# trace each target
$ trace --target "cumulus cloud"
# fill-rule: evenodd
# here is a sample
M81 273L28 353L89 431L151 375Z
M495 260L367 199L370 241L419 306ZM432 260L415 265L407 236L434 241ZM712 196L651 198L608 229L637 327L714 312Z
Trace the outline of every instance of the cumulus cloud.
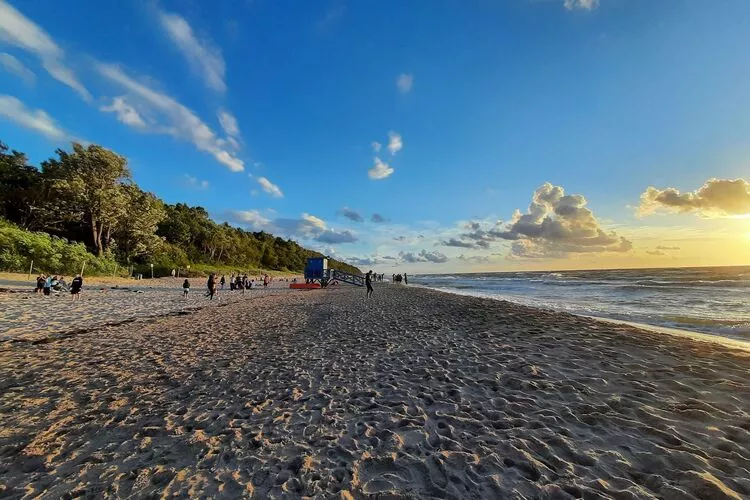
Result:
M269 194L273 197L279 198L283 197L283 193L279 187L271 182L265 177L258 177L257 181L265 192Z
M407 74L403 73L398 76L396 81L396 85L398 89L401 94L405 94L409 93L412 87L413 83L413 74Z
M225 144L216 135L213 130L195 115L191 110L174 99L135 80L126 74L122 69L115 65L98 63L97 69L104 77L128 90L132 93L129 99L138 99L143 106L149 108L153 113L161 116L166 124L148 130L155 133L164 133L192 143L198 150L209 153L218 161L234 172L244 170L244 162L225 148Z
M390 167L387 163L382 162L381 158L375 157L374 160L375 164L368 172L369 178L373 180L379 180L384 179L388 177L394 173L394 169Z
M389 140L387 148L393 156L403 148L403 141L401 136L397 133L393 131L389 131L388 136L389 136Z
M225 63L221 53L209 40L198 38L187 21L179 15L165 12L159 12L159 20L167 35L185 57L195 73L199 75L208 87L218 92L226 92L226 85L224 81L225 71Z
M383 216L382 215L377 213L373 213L371 217L371 222L376 223L382 223L387 221L387 219Z
M46 112L40 109L34 110L28 108L21 101L14 97L6 95L0 95L0 115L21 126L38 132L52 139L61 139L67 135Z
M188 174L185 174L185 181L188 186L200 189L207 189L209 186L209 182L206 180L200 180L197 178Z
M599 5L599 0L564 0L564 7L568 10L574 10L578 9L583 10L592 10Z
M437 263L446 263L449 259L447 256L439 252L429 252L423 249L419 253L405 252L400 252L399 255L400 260L409 263L422 263L426 262Z
M350 220L354 222L358 222L359 223L364 222L363 216L356 211L351 209L347 207L343 207L339 212L339 214Z
M0 52L0 65L8 72L22 79L28 84L33 84L36 79L35 73L29 69L20 61L12 55L4 52Z
M642 216L652 214L658 211L663 211L675 213L693 213L700 216L710 218L750 214L750 182L741 178L732 180L711 178L701 187L697 190L683 193L674 188L658 189L650 185L641 196L638 214Z
M584 196L578 194L566 195L562 187L546 183L535 191L527 213L522 213L517 210L508 224L497 223L492 227L486 229L476 222L469 223L466 228L471 231L462 236L464 240L468 239L487 247L492 241L511 240L510 256L524 258L562 258L578 253L624 252L632 250L632 243L614 232L608 232L603 229L591 210L586 207L587 202Z
M357 237L351 232L347 230L341 231L330 230L326 230L321 233L315 236L315 240L322 243L333 244L353 243L357 241Z
M146 128L146 123L135 108L126 102L126 96L121 96L119 97L115 97L110 105L106 106L101 106L99 109L104 112L111 112L115 113L119 121L134 128Z
M219 110L217 115L220 123L225 133L229 136L229 140L232 140L239 135L240 132L237 120L232 114L225 110Z
M65 53L44 30L3 0L0 0L0 40L34 54L39 58L45 70L54 78L74 90L86 101L91 101L92 97L90 93L78 79L74 72L64 64Z

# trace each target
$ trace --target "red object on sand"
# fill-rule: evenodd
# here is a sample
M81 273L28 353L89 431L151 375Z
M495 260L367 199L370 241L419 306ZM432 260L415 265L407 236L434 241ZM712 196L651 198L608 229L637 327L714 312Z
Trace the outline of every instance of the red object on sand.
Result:
M291 289L318 289L322 286L318 283L293 283L289 285L290 290Z

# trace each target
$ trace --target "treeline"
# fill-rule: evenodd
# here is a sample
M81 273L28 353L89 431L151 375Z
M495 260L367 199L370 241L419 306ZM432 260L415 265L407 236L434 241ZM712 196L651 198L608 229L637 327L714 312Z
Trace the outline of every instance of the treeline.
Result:
M307 258L321 254L304 248L292 240L286 240L265 232L251 232L211 220L206 209L180 203L173 205L166 204L153 194L141 190L133 180L124 157L97 145L84 146L74 143L71 151L57 150L55 157L41 163L40 168L30 165L25 155L0 143L0 217L8 222L0 222L0 268L7 271L23 271L32 259L36 259L38 269L54 272L69 272L84 260L98 272L113 272L112 267L133 268L145 273L153 263L156 275L166 275L174 268L191 266L195 270L211 266L247 271L260 269L298 272L303 270ZM331 266L359 274L359 268L331 259Z

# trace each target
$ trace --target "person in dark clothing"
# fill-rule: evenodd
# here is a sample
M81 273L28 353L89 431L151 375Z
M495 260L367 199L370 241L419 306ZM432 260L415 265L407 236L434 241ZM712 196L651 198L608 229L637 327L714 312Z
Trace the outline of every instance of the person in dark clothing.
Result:
M39 275L36 280L36 286L35 293L37 294L41 294L44 287L44 286L46 279L44 275Z
M405 272L403 276L404 280L404 284L408 284L408 280L407 275Z
M187 298L190 290L190 284L188 279L185 279L183 283L183 297L186 298Z
M369 298L371 297L374 290L372 286L372 272L371 270L366 274L365 279L365 283L367 288L366 297Z
M70 289L72 300L77 300L80 298L80 294L83 284L83 279L79 273L71 282Z
M220 279L220 284L222 291L224 287L226 282L225 277L223 274Z
M209 292L205 295L208 296L211 301L216 293L217 284L216 283L215 275L213 273L209 276L207 284L208 291Z

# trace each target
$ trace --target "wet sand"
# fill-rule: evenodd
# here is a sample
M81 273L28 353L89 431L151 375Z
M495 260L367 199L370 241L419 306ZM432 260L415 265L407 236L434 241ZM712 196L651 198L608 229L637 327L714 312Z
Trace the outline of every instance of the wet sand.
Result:
M374 300L365 301L361 289L345 288L260 297L155 320L98 327L69 336L0 343L0 496L61 498L65 495L279 497L359 498L379 494L410 498L738 498L750 496L750 356L725 346L652 333L565 314L540 311L507 303L404 287L376 285Z

